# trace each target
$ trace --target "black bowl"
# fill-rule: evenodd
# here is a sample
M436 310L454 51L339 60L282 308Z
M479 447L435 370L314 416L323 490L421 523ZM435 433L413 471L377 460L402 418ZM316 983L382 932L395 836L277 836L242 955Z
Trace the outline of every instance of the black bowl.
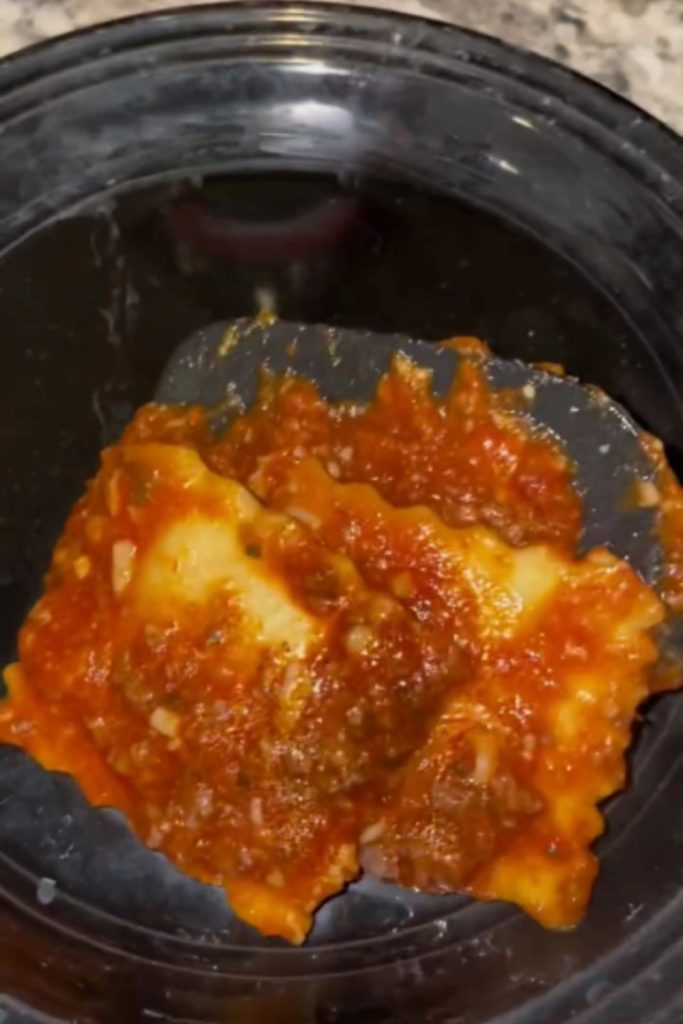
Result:
M60 525L99 456L138 404L148 399L170 354L189 333L211 321L250 314L271 301L282 316L439 338L453 333L481 335L501 354L563 362L571 372L604 387L665 441L675 462L683 451L683 154L673 134L615 96L547 62L470 33L397 15L302 4L214 7L124 21L37 48L0 66L0 315L3 322L1 567L3 663L11 659L17 626L35 597ZM297 950L261 938L231 917L219 893L187 880L134 841L117 815L90 810L66 777L49 775L14 748L0 750L0 990L36 1010L78 1021L397 1022L647 1024L679 1021L683 991L683 703L673 696L655 703L638 738L629 789L608 805L608 832L598 845L604 864L589 915L573 933L548 934L510 907L407 894L398 888L362 883L323 908L308 946Z

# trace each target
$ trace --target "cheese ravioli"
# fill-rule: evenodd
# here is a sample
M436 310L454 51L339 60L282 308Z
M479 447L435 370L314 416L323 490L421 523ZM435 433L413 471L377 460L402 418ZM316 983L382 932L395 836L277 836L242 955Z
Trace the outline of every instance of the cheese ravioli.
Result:
M391 371L368 410L330 407L303 381L270 382L257 407L215 438L201 409L141 409L119 443L104 452L100 470L67 522L39 599L19 633L19 660L5 671L10 697L0 705L0 740L21 745L47 768L71 772L93 804L120 807L143 840L196 879L223 887L236 914L264 933L303 942L317 906L365 871L426 891L464 891L480 898L513 900L546 926L573 925L584 912L597 866L589 845L604 827L597 804L624 784L624 755L637 705L647 693L647 668L657 657L652 632L662 619L662 603L627 565L602 549L580 559L573 556L577 505L565 459L549 441L528 437L509 411L502 418L476 379L441 405L402 367Z

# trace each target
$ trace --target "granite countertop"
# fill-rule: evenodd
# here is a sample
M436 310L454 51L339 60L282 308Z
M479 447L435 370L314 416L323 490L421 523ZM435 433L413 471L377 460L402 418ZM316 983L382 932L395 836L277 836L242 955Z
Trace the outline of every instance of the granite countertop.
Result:
M477 0L367 0L375 6L408 11L477 29L548 56L588 75L624 95L683 133L683 0ZM31 43L103 21L155 9L186 6L194 0L0 0L0 56L12 52Z

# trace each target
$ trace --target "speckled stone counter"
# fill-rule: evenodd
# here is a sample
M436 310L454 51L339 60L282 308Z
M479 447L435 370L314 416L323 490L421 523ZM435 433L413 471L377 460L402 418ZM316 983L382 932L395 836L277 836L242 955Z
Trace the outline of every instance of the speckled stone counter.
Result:
M374 6L398 9L466 26L499 37L552 58L586 74L627 97L683 133L683 0L375 0ZM0 54L7 54L31 43L103 21L157 9L187 6L191 0L95 0L0 0Z

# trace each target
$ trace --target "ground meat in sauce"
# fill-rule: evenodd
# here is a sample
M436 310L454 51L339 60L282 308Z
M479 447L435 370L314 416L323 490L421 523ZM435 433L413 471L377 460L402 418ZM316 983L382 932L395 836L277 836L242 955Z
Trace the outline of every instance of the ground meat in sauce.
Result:
M533 431L520 413L519 396L495 393L487 385L478 361L465 360L447 400L437 400L431 392L429 375L422 371L402 372L400 359L378 388L377 397L366 407L328 404L311 383L301 379L264 377L256 405L216 439L211 434L204 409L178 411L151 406L141 411L126 432L129 439L159 439L196 445L212 470L239 480L264 497L268 478L276 477L278 464L313 456L321 460L335 479L372 483L394 505L427 504L452 526L482 523L499 530L510 543L520 545L547 540L572 550L581 531L581 503L573 487L573 467L555 443Z
M623 755L636 706L646 693L645 672L657 654L649 632L662 619L659 601L625 565L603 551L580 563L572 555L580 528L580 502L572 486L572 467L556 444L529 429L518 396L492 394L475 358L466 360L448 398L434 399L427 374L398 359L368 407L330 406L305 380L265 378L256 405L216 437L205 409L149 406L139 411L66 524L41 598L20 633L20 662L6 671L11 698L0 707L0 738L23 745L48 767L71 771L93 803L121 806L142 838L197 878L224 886L237 913L265 932L302 942L316 906L364 869L417 888L515 900L545 924L560 928L576 922L584 911L597 865L588 847L603 825L594 805L624 782ZM212 529L219 545L237 544L243 577L255 572L267 602L271 580L280 588L275 608L292 620L277 643L245 620L231 587L220 585L220 558L197 553ZM171 551L172 572L185 572L193 558L211 584L194 603L183 592L173 606L171 588L153 589L159 551ZM516 571L524 586L520 609L498 602L498 573ZM676 590L680 506L663 525L672 550L671 587ZM196 523L197 550L171 546L174 529ZM235 530L221 532L230 502L243 518ZM550 594L540 566L557 581ZM671 508L681 498L666 481ZM466 575L474 564L485 585ZM154 597L145 605L144 576Z

